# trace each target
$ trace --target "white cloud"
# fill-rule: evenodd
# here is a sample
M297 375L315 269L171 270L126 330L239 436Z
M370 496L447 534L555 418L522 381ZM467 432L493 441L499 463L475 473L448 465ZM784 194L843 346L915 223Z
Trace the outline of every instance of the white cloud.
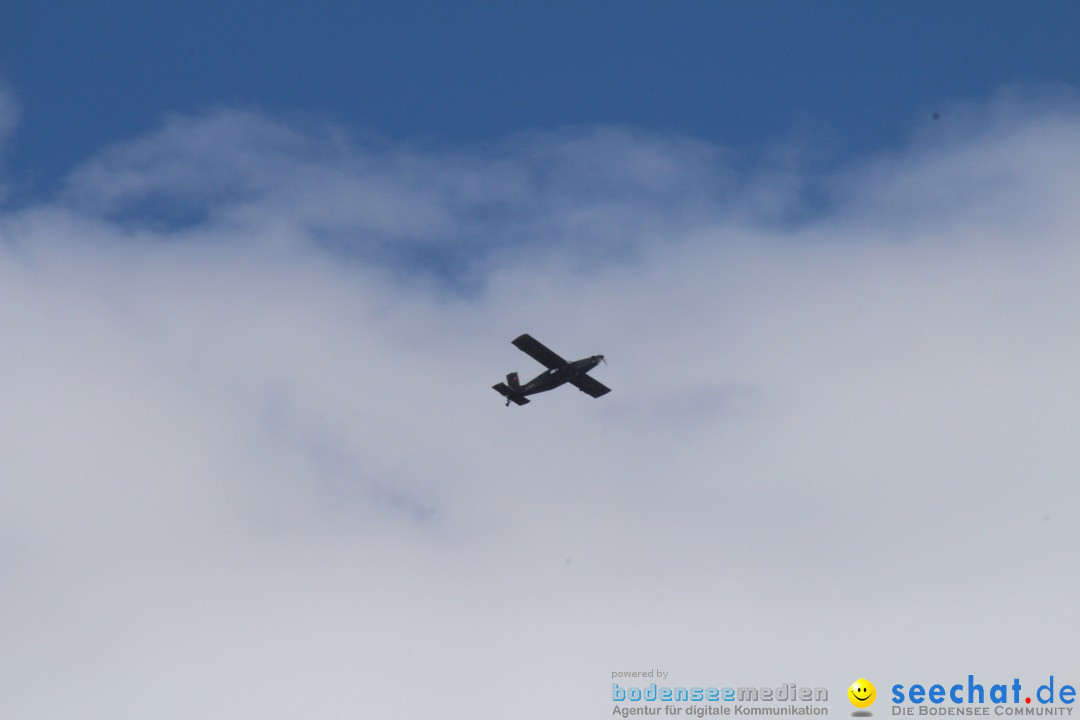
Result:
M826 684L837 696L858 675L909 681L983 673L1006 679L1069 673L1078 582L1069 571L1077 538L1078 266L1076 197L1080 115L1046 104L935 142L925 135L907 152L857 167L831 181L832 205L801 224L780 221L800 205L798 172L738 171L728 152L696 142L611 129L526 137L469 153L357 145L333 130L294 127L236 110L168 120L155 134L106 150L76 171L57 202L0 215L1 446L6 468L0 505L3 668L11 689L0 706L10 716L148 717L565 716L607 715L610 671L662 665L681 683ZM596 402L569 388L508 409L490 386L509 370L540 370L508 342L527 330L569 357L604 352L612 363L596 372L615 392ZM449 279L422 271L430 255L458 259Z

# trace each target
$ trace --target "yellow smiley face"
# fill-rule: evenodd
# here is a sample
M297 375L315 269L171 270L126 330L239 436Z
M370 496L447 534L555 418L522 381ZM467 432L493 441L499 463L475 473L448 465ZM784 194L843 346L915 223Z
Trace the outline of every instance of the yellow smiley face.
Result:
M864 678L861 678L849 687L848 694L849 699L854 706L860 708L865 708L870 706L876 698L876 690L873 684Z

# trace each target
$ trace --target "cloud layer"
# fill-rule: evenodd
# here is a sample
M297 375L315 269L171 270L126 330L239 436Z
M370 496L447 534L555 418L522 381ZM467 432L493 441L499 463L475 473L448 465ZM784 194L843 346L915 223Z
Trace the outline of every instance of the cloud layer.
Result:
M292 124L237 109L168 119L158 130L90 158L54 200L0 213L0 294L3 485L0 506L4 713L16 717L345 717L366 716L575 717L607 711L610 671L663 666L681 683L824 684L841 691L853 678L1064 673L1075 665L1075 573L1080 381L1079 115L1069 102L1003 100L921 128L909 149L822 177L795 163L750 163L725 148L609 127L530 136L452 153L358 141L331 127ZM526 330L570 358L604 352L612 363L595 371L615 392L597 402L569 388L508 409L489 387L507 372L541 370L508 342Z

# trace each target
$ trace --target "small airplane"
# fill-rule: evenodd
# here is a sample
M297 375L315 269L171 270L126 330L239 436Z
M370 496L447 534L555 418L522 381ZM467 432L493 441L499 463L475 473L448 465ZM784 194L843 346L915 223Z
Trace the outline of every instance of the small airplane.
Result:
M513 402L520 406L530 402L525 396L551 390L567 382L573 383L579 390L596 398L608 393L610 389L586 373L602 361L606 362L603 355L596 355L571 362L565 360L528 334L523 334L511 342L516 347L547 367L546 371L524 385L520 385L517 371L508 374L506 383L498 383L492 387L507 398L506 406Z

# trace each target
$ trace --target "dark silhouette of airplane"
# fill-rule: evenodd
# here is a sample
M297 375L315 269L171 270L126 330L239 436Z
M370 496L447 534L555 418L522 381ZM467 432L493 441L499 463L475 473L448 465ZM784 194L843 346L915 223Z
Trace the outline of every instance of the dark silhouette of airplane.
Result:
M508 373L506 383L498 383L492 387L507 398L506 403L507 407L512 401L520 406L530 402L525 396L547 391L569 382L583 392L597 398L609 392L609 388L586 373L604 360L604 355L596 355L571 362L565 360L528 334L523 334L511 342L518 348L549 369L545 372L539 375L524 385L520 385L517 372Z

